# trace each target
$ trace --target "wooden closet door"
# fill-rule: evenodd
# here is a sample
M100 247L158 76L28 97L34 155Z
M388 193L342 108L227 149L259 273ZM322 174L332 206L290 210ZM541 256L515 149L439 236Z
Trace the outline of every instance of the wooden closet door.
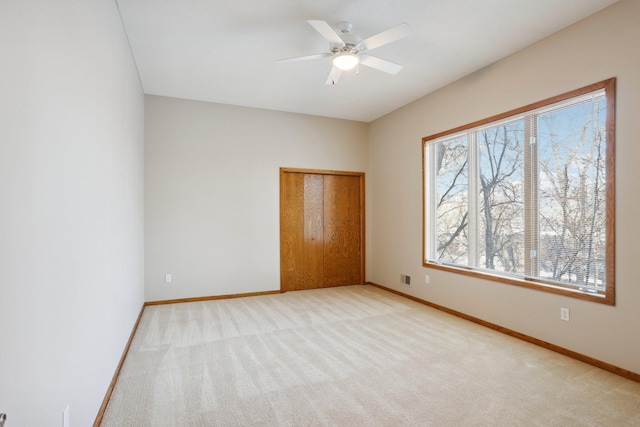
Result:
M363 280L363 240L363 174L351 173L336 174L330 173L317 173L301 170L289 170L281 169L281 212L280 216L281 234L281 290L286 291L345 285L360 284Z
M324 237L323 230L324 217L323 204L323 175L304 174L304 230L303 263L304 277L302 289L309 289L324 287L324 266L323 241Z
M360 178L355 176L324 175L324 287L335 286L361 284L361 244L360 237L361 227L360 214L361 210L360 197Z
M281 175L281 287L283 291L319 288L324 286L323 270L324 266L323 232L324 216L323 206L324 202L323 176L315 174L293 173L286 173Z
M304 203L305 195L304 174L280 172L280 235L281 257L281 291L304 289L304 240L305 218Z

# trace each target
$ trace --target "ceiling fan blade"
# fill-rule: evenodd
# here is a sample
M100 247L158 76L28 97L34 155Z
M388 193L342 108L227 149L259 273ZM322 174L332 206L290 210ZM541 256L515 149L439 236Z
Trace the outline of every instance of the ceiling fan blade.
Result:
M398 73L403 67L400 65L380 58L368 55L361 55L360 58L359 63L368 67L376 69L394 75Z
M318 59L332 56L332 54L327 52L328 53L323 53L315 54L304 56L289 58L281 59L276 62L284 63L288 63L304 61L309 60Z
M342 71L342 70L338 69L337 67L333 66L331 71L325 83L327 85L335 85L338 81L341 75Z
M324 21L318 20L308 20L307 22L312 26L328 41L333 44L341 46L345 44L338 34Z
M358 44L359 50L371 50L395 41L407 36L410 32L410 26L406 23L402 23L387 30L372 36L364 40Z

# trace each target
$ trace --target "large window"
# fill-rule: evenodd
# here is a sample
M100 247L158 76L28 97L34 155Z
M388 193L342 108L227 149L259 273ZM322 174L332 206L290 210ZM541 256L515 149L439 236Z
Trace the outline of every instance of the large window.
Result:
M438 268L614 305L614 134L615 79L610 79L581 89L423 139L424 163L424 266Z

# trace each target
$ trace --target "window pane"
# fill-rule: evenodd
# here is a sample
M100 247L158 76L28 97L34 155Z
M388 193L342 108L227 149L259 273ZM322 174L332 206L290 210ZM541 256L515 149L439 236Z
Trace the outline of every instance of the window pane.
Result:
M437 259L442 262L464 264L468 264L468 155L468 144L466 135L438 142L434 147L435 177L436 233L437 237L436 246Z
M539 135L539 154L540 258L540 277L581 287L601 290L605 288L606 220L606 157L606 102L603 96L540 115L538 119Z
M524 119L477 131L479 176L478 185L478 255L479 259L478 267L505 272L524 274L524 147Z

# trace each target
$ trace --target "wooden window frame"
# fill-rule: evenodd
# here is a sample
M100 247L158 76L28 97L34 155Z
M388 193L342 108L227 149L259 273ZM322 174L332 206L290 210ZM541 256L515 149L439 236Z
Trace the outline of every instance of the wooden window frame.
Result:
M422 221L423 227L422 258L424 267L436 269L477 278L518 286L609 305L615 305L615 107L616 77L599 82L537 102L452 129L422 138L422 154L423 216ZM528 112L559 102L602 89L605 91L606 103L606 235L605 267L607 281L604 293L594 294L537 279L521 278L506 275L502 275L498 272L494 274L474 269L472 267L445 265L427 260L427 239L428 227L426 223L427 217L427 191L428 169L425 163L425 151L429 142L440 138Z

